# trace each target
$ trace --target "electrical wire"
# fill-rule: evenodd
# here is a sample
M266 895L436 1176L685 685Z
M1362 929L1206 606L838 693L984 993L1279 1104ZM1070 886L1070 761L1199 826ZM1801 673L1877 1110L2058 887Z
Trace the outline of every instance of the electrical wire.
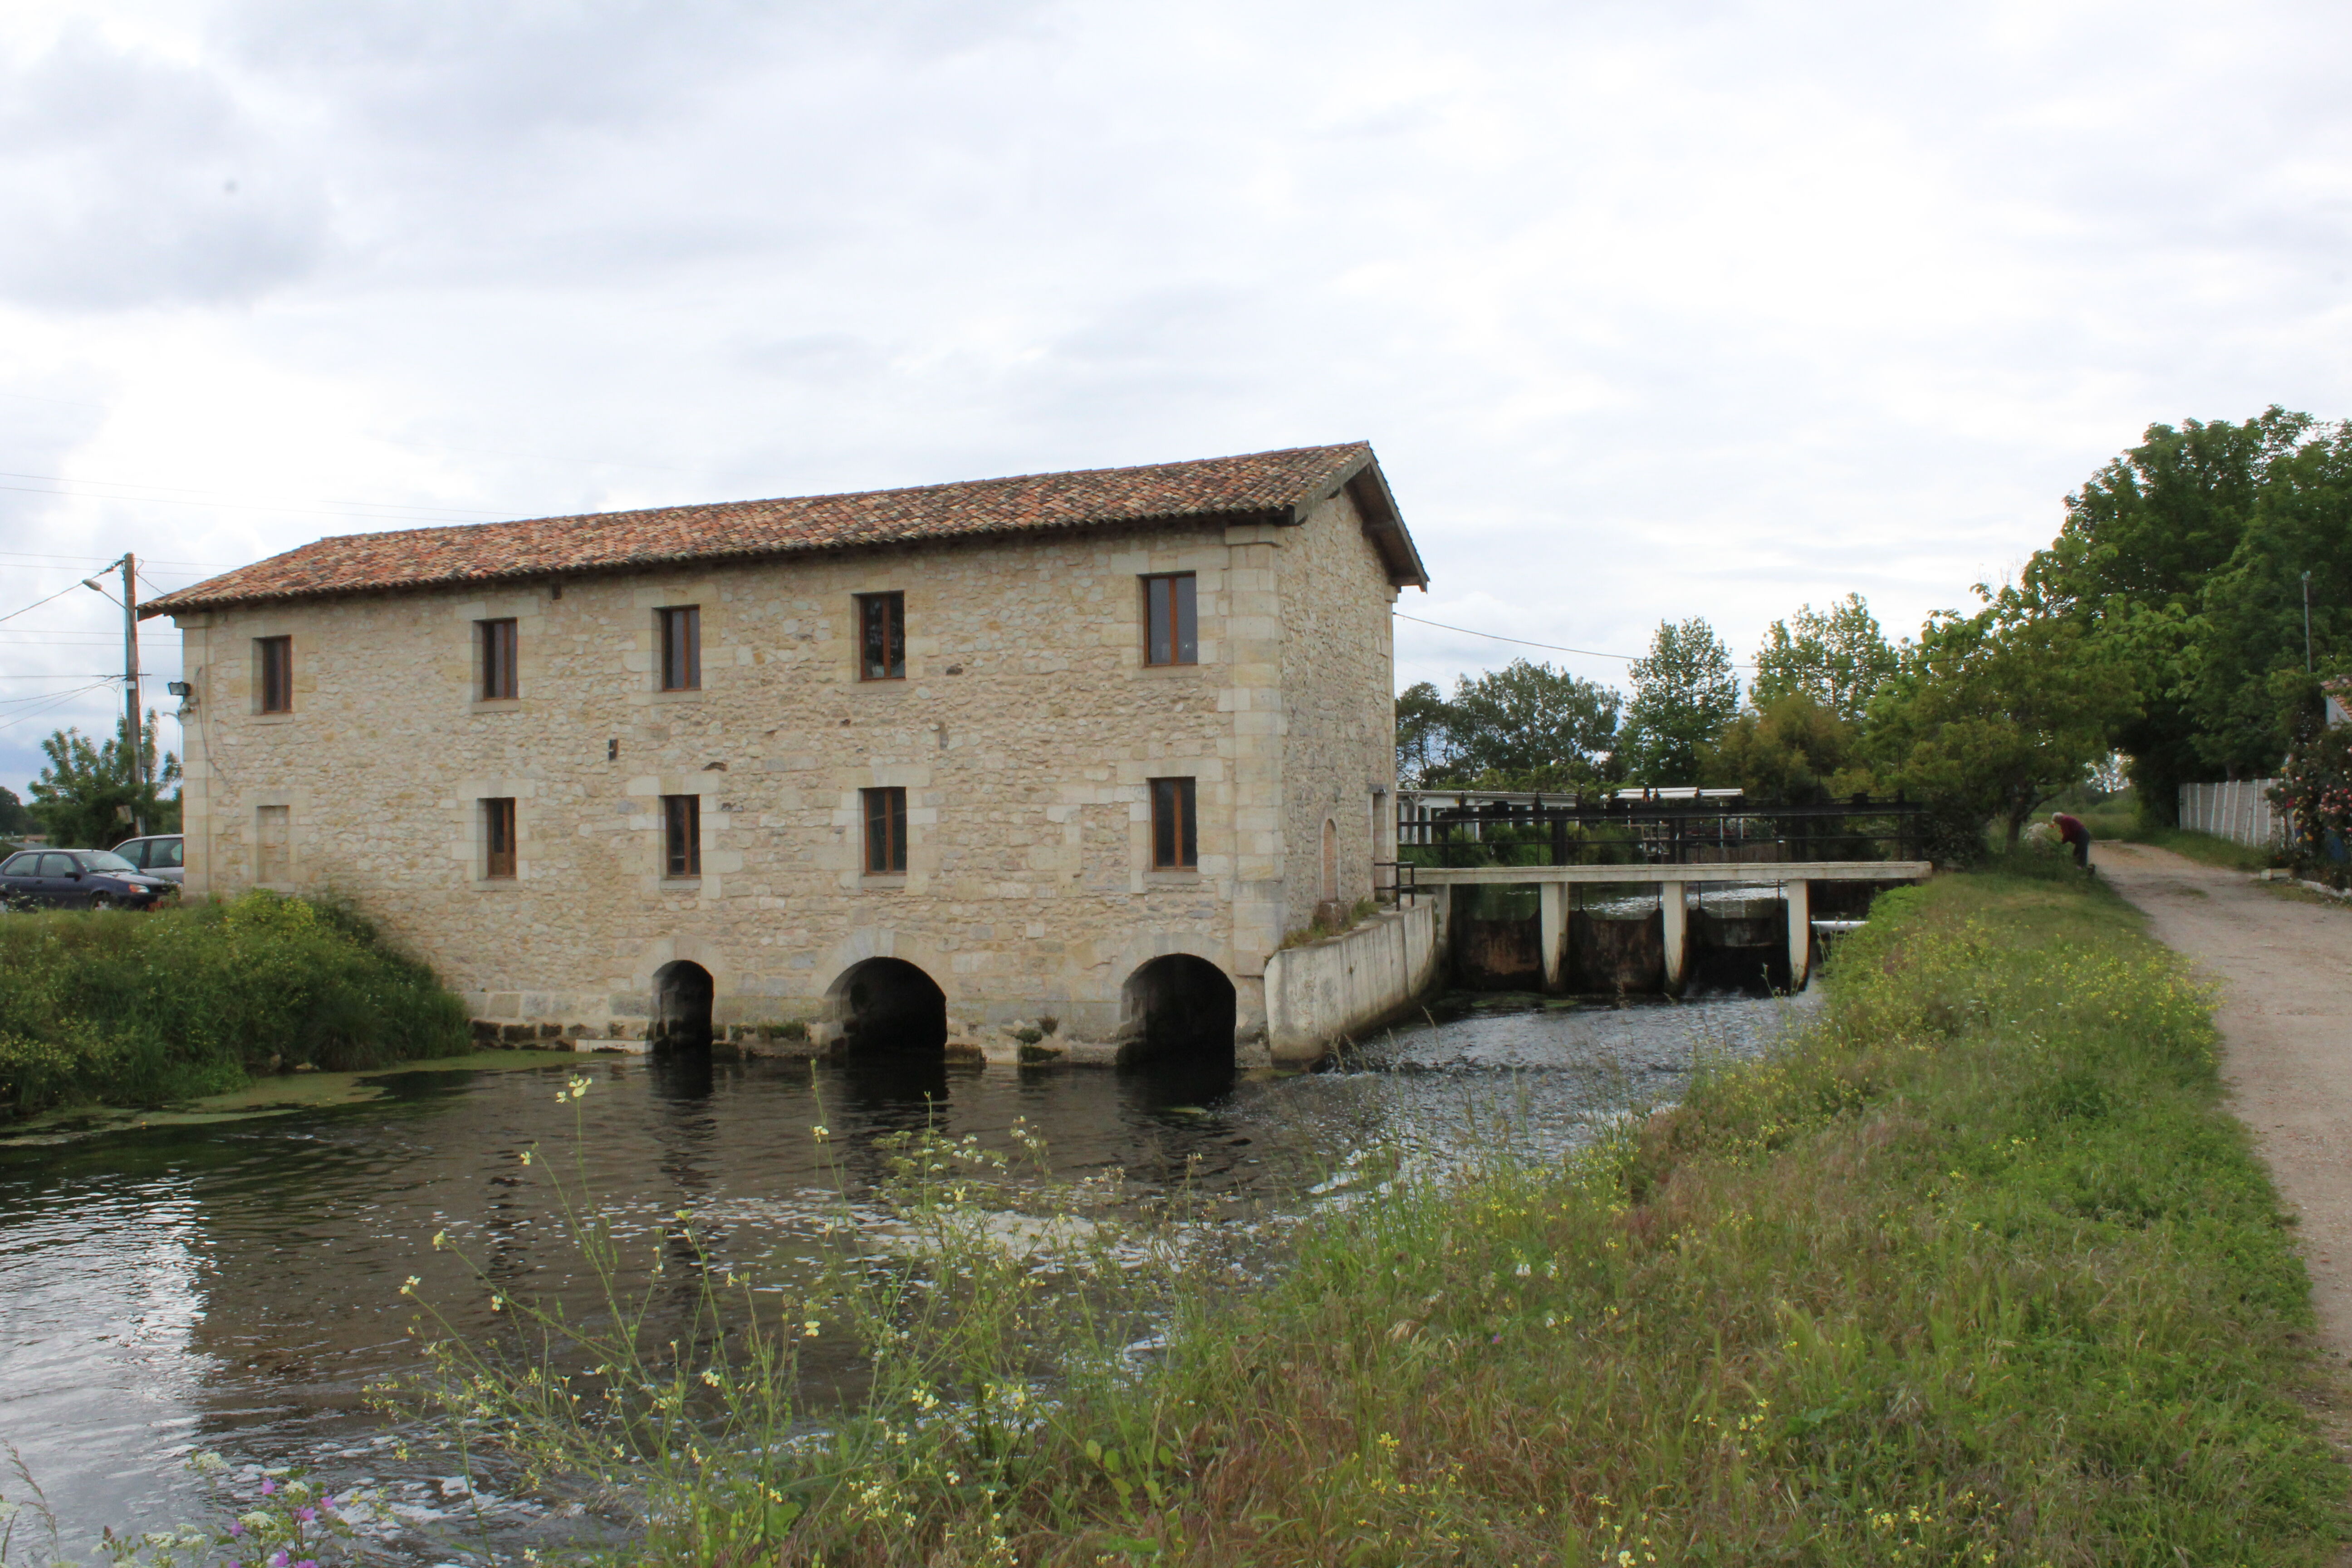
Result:
M81 585L78 581L67 587L21 608L0 616L0 622L5 622L69 594Z
M1509 636L1446 625L1392 611L1396 618L1440 629L1554 651L1613 659L1630 663L1638 661L1645 656L1626 655L1553 645ZM1736 663L1734 668L1758 668L1751 663Z

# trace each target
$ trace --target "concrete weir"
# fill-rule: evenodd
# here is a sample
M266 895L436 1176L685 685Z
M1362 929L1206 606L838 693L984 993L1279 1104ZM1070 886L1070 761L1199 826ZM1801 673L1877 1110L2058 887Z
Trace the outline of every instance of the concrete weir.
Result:
M1933 868L1925 861L1769 862L1417 868L1414 883L1449 909L1454 956L1464 982L1493 987L1596 992L1682 992L1709 962L1748 981L1759 972L1776 988L1802 989L1814 964L1816 888L1841 910L1872 885L1923 879ZM1703 906L1707 889L1776 889L1778 907L1763 916L1744 908L1712 913ZM1491 889L1535 894L1534 921L1514 911L1456 910L1454 902L1472 903L1462 890ZM1654 890L1654 908L1633 909Z

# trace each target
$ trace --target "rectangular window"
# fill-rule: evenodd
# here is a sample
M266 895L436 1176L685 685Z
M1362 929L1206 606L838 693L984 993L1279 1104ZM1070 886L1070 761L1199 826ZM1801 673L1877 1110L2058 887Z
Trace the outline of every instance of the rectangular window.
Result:
M260 699L259 711L266 713L290 712L292 708L292 640L289 636L256 639L256 647Z
M510 797L484 799L481 803L486 852L484 876L486 879L513 879L516 875L516 801Z
M908 868L906 790L895 787L863 790L865 826L865 870L869 875L904 873Z
M656 614L661 647L661 689L667 691L700 689L700 632L698 605L659 609Z
M509 618L479 621L481 681L479 698L486 701L516 700L519 690L517 670L518 621Z
M256 816L256 879L263 884L283 884L290 881L290 809L287 805L257 806Z
M1146 597L1147 663L1153 666L1197 664L1197 626L1195 577L1193 574L1150 575L1143 578Z
M672 879L699 878L699 797L696 795L670 795L661 797L664 824L665 856L664 876Z
M1195 780L1188 777L1150 780L1151 795L1152 868L1156 870L1195 869L1198 863Z
M901 679L905 677L904 594L894 592L856 595L859 619L860 679Z

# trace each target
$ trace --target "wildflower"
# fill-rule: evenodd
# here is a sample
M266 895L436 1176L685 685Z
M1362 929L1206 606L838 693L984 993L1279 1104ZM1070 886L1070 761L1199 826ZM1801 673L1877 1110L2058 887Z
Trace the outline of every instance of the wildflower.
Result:
M521 1152L520 1157L523 1164L530 1165L532 1162L532 1152L526 1150Z
M412 1295L416 1286L421 1283L420 1277L412 1275L407 1277L400 1289L400 1293L404 1295Z
M266 1477L262 1482L259 1489L260 1495L267 1497L274 1494L278 1489L275 1480Z
M316 1508L307 1506L295 1510L294 1518L301 1523L310 1523L316 1521L318 1515Z
M815 1321L812 1320L803 1322L803 1337L813 1338L818 1335L820 1324Z
M812 1128L813 1136L819 1142L826 1141L830 1136L829 1129L822 1125L818 1125Z
M441 1249L446 1246L446 1230L437 1231L432 1240L432 1246L436 1250Z

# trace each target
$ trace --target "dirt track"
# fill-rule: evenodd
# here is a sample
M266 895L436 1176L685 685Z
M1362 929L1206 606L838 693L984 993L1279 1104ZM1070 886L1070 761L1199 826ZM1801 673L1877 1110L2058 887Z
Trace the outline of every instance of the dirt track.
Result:
M2217 1019L2224 1036L2223 1069L2233 1111L2251 1127L2284 1198L2300 1217L2299 1230L2324 1341L2336 1354L2352 1361L2352 909L2290 896L2240 873L2212 868L2151 847L2099 845L2094 856L2102 876L2149 917L2156 936L2194 961L2204 976L2223 986Z

